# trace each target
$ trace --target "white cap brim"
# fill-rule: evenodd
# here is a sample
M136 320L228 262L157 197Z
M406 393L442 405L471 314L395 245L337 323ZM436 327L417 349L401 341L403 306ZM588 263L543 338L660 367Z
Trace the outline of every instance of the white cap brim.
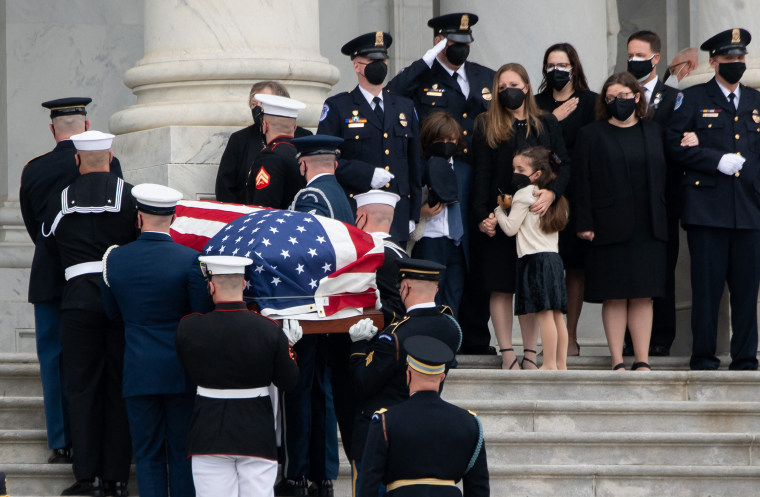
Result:
M276 95L266 94L255 94L254 98L261 103L264 114L273 116L277 116L291 118L297 118L298 114L298 111L305 108L306 104L296 100L289 98Z
M395 208L396 204L400 200L400 196L392 192L380 190L369 190L369 191L361 194L357 194L353 197L356 202L357 208L370 204L384 204Z
M208 272L212 276L217 275L240 274L245 274L245 268L253 263L252 259L244 257L234 256L223 256L199 256L199 261L205 264Z
M76 149L82 151L87 151L110 150L113 140L115 136L111 134L93 130L74 135L70 138L74 144Z

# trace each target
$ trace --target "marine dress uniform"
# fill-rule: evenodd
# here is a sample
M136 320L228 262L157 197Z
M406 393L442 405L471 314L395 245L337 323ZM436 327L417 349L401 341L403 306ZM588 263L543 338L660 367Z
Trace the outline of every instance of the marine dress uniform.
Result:
M718 369L720 362L716 355L718 307L726 281L730 292L732 336L730 369L758 369L757 353L758 335L756 305L760 275L760 171L760 92L741 84L732 92L715 79L689 88L678 94L667 139L670 156L684 168L682 225L686 231L691 259L692 306L691 321L693 339L691 369ZM710 58L721 55L746 54L751 35L744 29L731 29L718 34L702 44L701 48L710 52ZM699 146L686 148L679 145L685 131L697 132ZM738 80L743 72L744 62L720 63L718 75L738 68Z
M109 249L103 259L102 295L106 313L113 319L123 318L125 331L125 347L122 395L126 403L140 495L144 497L169 496L169 487L173 496L192 496L194 491L190 461L187 456L186 444L196 387L189 381L177 357L174 341L179 319L192 312L209 312L213 307L197 260L198 252L174 242L168 232L144 231L137 240L126 245ZM162 185L142 184L131 189L140 213L172 217L182 193Z
M64 400L61 355L60 314L60 301L65 281L62 268L58 267L58 260L49 254L40 229L47 211L52 192L59 192L75 180L79 175L75 157L76 150L70 138L58 142L53 150L27 162L22 172L19 196L21 212L26 229L35 245L29 284L28 301L34 305L36 344L42 382L48 445L54 452L48 462L70 462L68 417ZM51 120L61 116L76 115L86 115L86 106L91 102L90 98L71 97L44 102L42 106L49 109ZM121 177L121 170L118 159L114 158L111 164L111 172Z
M362 457L371 417L377 409L393 406L407 399L409 395L406 379L406 355L405 342L412 336L429 336L442 341L454 352L460 349L462 337L461 330L448 306L437 306L432 300L409 308L406 313L371 340L358 339L352 344L350 364L354 390L358 403L350 456L356 484L363 478ZM415 259L407 259L400 262L396 280L410 279L437 281L444 267L438 263ZM447 368L457 365L453 359L446 364Z
M135 220L136 204L130 193L132 186L113 174L106 172L91 172L80 176L60 193L60 202L57 206L51 202L49 214L41 229L50 250L58 257L66 278L61 304L63 365L74 461L73 468L77 483L65 491L63 495L82 495L81 490L94 490L101 486L101 480L119 483L119 495L125 495L131 459L130 437L124 401L121 395L124 342L123 324L107 317L101 298L102 258L109 245L130 243L136 239ZM113 136L95 131L90 131L71 137L79 151L109 149Z
M376 497L382 483L386 486L388 497L417 497L421 496L440 497L480 497L490 495L486 451L481 423L476 415L442 400L437 390L422 390L412 393L409 399L392 407L379 409L372 417L364 453L362 475L357 495L361 497ZM453 360L454 354L442 341L426 336L413 336L404 342L408 353L407 361L410 369L420 374L439 375L444 372L446 364ZM455 485L461 479L463 483L463 494Z
M402 243L409 239L410 221L419 221L421 185L419 138L419 123L412 101L384 89L378 96L374 97L357 85L353 90L332 96L324 102L317 133L341 137L345 140L340 147L340 156L336 177L347 194L351 196L373 189L373 178L378 177L376 169L380 168L392 174L393 178L377 187L397 194L402 198L396 207L391 233L392 237ZM359 36L342 47L341 52L352 57L361 56L377 61L388 59L387 50L393 40L388 33L377 32Z
M198 496L272 496L277 472L277 451L274 414L268 387L273 383L279 390L287 390L296 385L298 370L286 337L281 328L273 321L247 309L245 301L217 302L215 310L204 315L192 314L181 319L176 336L177 354L188 375L199 386L192 416L187 449L192 459L194 481ZM222 274L241 274L250 259L227 256L202 256L211 277Z

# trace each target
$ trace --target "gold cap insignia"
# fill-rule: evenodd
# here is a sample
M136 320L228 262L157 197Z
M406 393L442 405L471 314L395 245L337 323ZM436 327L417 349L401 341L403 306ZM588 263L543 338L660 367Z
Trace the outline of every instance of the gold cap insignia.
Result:
M352 113L352 115L357 116L358 116L358 112L359 114L358 110L353 110Z
M384 46L384 41L383 32L381 31L377 31L379 32L376 32L375 46Z
M399 114L399 119L403 120L407 118L406 117L404 113L403 112Z
M460 26L459 29L462 30L468 30L469 28L469 15L467 14L463 14L461 18Z
M732 44L736 44L741 43L741 40L740 31L737 27L732 30L732 37L731 42Z

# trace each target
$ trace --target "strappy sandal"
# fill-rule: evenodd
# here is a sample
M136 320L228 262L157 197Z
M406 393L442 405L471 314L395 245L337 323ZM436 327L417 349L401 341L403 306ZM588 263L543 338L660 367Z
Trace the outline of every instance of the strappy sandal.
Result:
M651 372L651 367L648 363L644 362L634 362L632 366L632 370L636 370L642 368L646 368L650 370Z
M625 364L623 362L616 364L612 369L613 371L621 369L625 370Z
M520 365L522 369L526 369L524 367L524 362L526 361L532 364L538 369L538 365L537 365L536 361L527 358L524 354L521 362ZM524 353L527 352L531 352L535 354L536 354L536 350L528 349L524 349Z
M518 362L518 360L516 356L514 360L510 365L506 369L511 371ZM503 348L499 349L500 353L504 352L513 351L515 350L512 348ZM522 368L518 364L518 370ZM503 366L502 369L504 369Z

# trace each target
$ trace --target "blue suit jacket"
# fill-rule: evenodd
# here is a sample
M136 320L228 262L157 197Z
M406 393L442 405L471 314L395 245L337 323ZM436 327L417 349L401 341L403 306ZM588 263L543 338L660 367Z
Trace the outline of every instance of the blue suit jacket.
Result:
M102 286L103 303L110 318L122 316L125 324L125 346L123 380L123 396L181 393L191 391L193 387L186 377L177 357L174 344L175 335L180 318L192 312L207 312L213 308L198 262L198 253L190 248L175 243L167 233L145 232L134 242L113 249L104 257L104 280Z
M310 213L332 218L348 224L354 225L354 217L349 203L342 188L333 174L326 174L316 178L304 188L297 193L291 206L291 210Z

